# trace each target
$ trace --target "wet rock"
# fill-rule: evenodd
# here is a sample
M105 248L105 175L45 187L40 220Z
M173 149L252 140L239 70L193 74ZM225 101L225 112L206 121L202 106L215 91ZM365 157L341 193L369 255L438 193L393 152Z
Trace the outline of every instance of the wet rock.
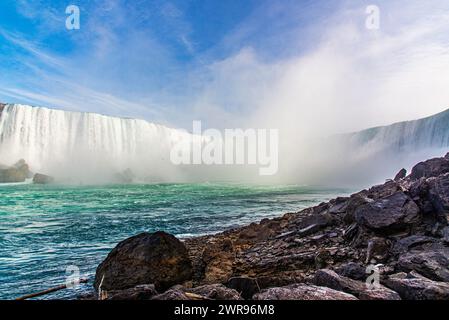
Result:
M437 249L430 249L423 251L412 251L399 257L397 268L402 271L415 271L432 280L449 282L449 247L441 247Z
M400 170L396 175L394 179L394 181L398 181L405 178L407 174L407 170L404 168Z
M36 184L50 184L54 182L54 178L50 176L44 174L36 173L33 178L33 183Z
M98 267L96 273L94 286L97 292L101 283L101 291L119 290L131 288L143 284L154 283L157 291L163 291L171 286L191 279L192 275L192 269L185 245L173 236L164 232L157 232L155 233L143 233L125 240L120 243L111 251L107 257Z
M31 177L32 175L28 165L25 161L26 160L21 159L11 167L4 167L0 169L0 183L14 183L25 182L26 179Z
M289 286L273 288L266 289L261 292L254 295L252 300L357 300L357 298L352 295L332 289L326 287L322 287L313 285L301 284L294 284Z
M260 289L257 279L252 278L248 277L234 277L230 279L229 280L226 284L227 287L234 289L241 294L241 296L245 299L251 299L253 295L261 291L260 290Z
M449 283L439 282L433 281L422 276L414 272L409 274L405 273L400 273L392 275L383 281L384 285L399 293L402 299L411 300L449 300Z
M381 285L371 289L369 289L365 282L356 281L339 275L335 272L327 269L319 270L315 273L314 283L319 286L329 287L338 291L349 293L362 300L400 300L400 296L395 292Z
M400 191L390 196L359 207L355 212L356 218L358 224L374 231L384 234L389 234L406 229L419 221L419 207L406 194Z
M218 300L242 300L242 298L238 291L227 287L221 284L212 284L210 285L205 285L193 288L194 289L188 289L187 291L209 299Z
M148 300L159 293L156 290L154 285L150 284L151 285L140 285L132 288L121 290L115 290L109 291L105 294L107 295L106 300Z

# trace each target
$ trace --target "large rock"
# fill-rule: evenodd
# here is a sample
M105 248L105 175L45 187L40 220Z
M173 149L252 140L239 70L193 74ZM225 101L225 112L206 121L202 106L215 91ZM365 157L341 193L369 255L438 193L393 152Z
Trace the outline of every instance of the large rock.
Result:
M355 296L349 294L325 287L321 287L312 285L302 284L294 284L289 286L281 287L271 288L263 290L259 293L255 294L253 297L254 300L358 300Z
M384 234L388 234L400 231L406 230L411 226L419 221L420 218L418 206L414 203L412 199L403 192L399 191L390 196L375 201L364 205L358 208L355 213L357 223L362 226L377 232Z
M164 232L157 232L155 233L143 233L125 240L120 243L111 251L107 257L98 267L96 273L94 287L98 291L101 283L101 291L120 290L134 287L138 285L151 283L155 285L156 289L161 292L173 285L184 282L191 279L192 275L192 269L185 245L173 236Z
M415 180L422 178L426 178L435 177L449 172L449 159L445 158L436 158L421 162L414 166L410 175L410 179Z
M54 178L50 176L44 174L36 173L33 178L33 183L36 184L50 184L54 182Z
M24 182L27 178L31 178L32 174L27 163L26 164L25 160L21 159L16 163L13 166L0 169L0 183L13 183Z
M429 200L432 204L434 211L441 217L440 219L442 222L447 224L449 215L449 174L445 174L435 178L428 180L428 184L429 188L428 195Z
M401 256L400 257L397 264L397 268L402 271L416 271L427 278L432 280L449 282L449 247L441 247L437 249L428 248L426 251L419 251L413 250L408 253Z
M400 170L396 175L394 179L394 181L400 181L400 180L405 178L407 174L407 170L404 168Z
M356 281L339 275L333 271L327 269L323 269L317 271L314 278L314 283L319 286L329 287L330 288L352 294L362 300L401 300L400 296L395 292L381 285L371 289L367 286L365 282Z
M227 287L221 284L213 284L209 285L205 285L186 290L187 292L196 294L200 296L204 297L208 299L219 300L242 300L241 294L235 290Z
M449 300L449 283L439 282L433 281L422 276L414 272L409 274L403 273L392 275L387 279L383 281L386 286L399 293L402 299L409 300Z

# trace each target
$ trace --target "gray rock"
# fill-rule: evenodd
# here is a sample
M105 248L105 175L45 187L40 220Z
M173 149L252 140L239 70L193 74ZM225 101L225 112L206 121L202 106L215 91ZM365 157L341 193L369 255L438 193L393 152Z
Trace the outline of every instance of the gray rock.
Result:
M192 275L192 269L185 245L173 236L164 232L157 232L155 233L143 233L125 240L120 243L111 251L107 257L98 267L96 273L94 286L97 292L101 283L101 290L106 291L128 289L143 284L154 283L157 291L163 291L175 284L179 284L191 279Z
M412 225L417 223L420 219L418 206L413 201L413 200L404 193L400 191L392 195L387 197L362 206L357 209L355 213L357 223L360 225L383 234L389 234L403 230L405 230Z
M153 283L148 285L140 285L132 288L121 290L114 290L103 293L106 295L106 300L148 300L152 297L158 294Z
M327 269L319 270L315 273L314 281L315 285L328 287L336 290L341 291L352 294L362 300L400 300L400 296L395 292L381 285L373 289L369 289L365 282L356 281L339 275L335 272Z
M449 300L449 285L448 283L432 281L414 272L409 274L403 273L392 275L383 281L384 285L399 293L402 299L409 300Z
M406 177L407 173L407 170L404 168L400 170L396 175L394 179L394 181L398 181Z
M424 251L412 251L399 257L397 268L402 271L415 271L432 280L449 282L449 247L442 247L437 249L428 249Z
M186 289L187 292L193 293L204 297L209 299L218 300L243 300L239 293L235 290L227 287L221 284L212 284L210 285L205 285L197 287L190 289Z
M254 300L358 300L355 296L329 288L312 285L302 284L294 284L289 286L281 287L271 288L263 290L259 293L255 294L253 297Z
M449 160L446 158L436 158L421 162L414 166L410 175L410 179L415 180L422 178L426 178L435 177L449 172Z

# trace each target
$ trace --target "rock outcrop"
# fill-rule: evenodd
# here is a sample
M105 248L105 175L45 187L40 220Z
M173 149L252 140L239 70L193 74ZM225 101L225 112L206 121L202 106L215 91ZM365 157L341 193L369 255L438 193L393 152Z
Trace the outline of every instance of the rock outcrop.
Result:
M54 182L54 178L50 176L44 174L36 173L33 178L33 183L36 184L50 184Z
M2 166L0 169L0 183L12 183L25 182L26 179L32 177L32 174L27 163L26 164L25 160L21 159L16 163L13 166L9 167Z
M378 299L387 300L410 299L449 299L449 153L446 157L433 159L421 163L414 167L410 175L404 177L403 171L396 179L346 197L341 197L308 209L231 230L218 234L186 239L183 244L175 238L164 233L144 234L126 240L118 245L97 269L95 285L97 289L102 281L102 290L121 290L152 283L159 293L151 299L279 299L332 300ZM183 286L169 287L176 284Z
M143 233L125 240L117 245L109 254L105 260L98 266L96 273L94 286L97 291L108 291L128 289L138 285L149 284L154 284L157 291L162 292L172 286L190 280L192 276L192 269L190 260L185 245L173 236L163 232L157 232L155 233Z

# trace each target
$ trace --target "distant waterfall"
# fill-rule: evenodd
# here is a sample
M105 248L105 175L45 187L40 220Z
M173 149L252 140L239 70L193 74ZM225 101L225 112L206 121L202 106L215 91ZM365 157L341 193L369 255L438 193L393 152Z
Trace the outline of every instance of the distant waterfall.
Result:
M353 133L339 135L332 138L327 147L335 165L331 168L338 176L348 180L348 185L354 181L364 185L368 185L379 182L387 178L392 178L397 171L403 167L409 169L416 163L433 157L444 156L449 150L449 109L433 116L417 120L401 122L386 126L372 128Z
M34 171L42 171L60 175L86 178L90 175L105 176L115 172L119 172L129 168L140 175L147 175L160 177L169 173L170 164L169 153L173 144L181 139L188 139L192 136L188 132L169 128L142 120L112 117L91 113L72 112L13 104L3 106L0 115L0 163L9 165L22 158L26 160Z

